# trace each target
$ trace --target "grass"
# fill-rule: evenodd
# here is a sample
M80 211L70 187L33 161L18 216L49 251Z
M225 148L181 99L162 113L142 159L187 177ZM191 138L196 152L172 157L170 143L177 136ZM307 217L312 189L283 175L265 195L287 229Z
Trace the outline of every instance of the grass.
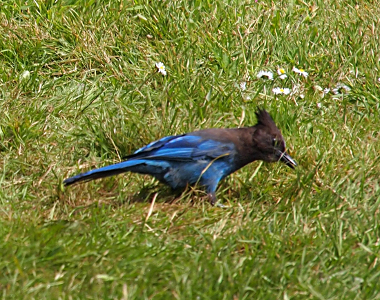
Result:
M380 226L379 221L380 175L380 86L379 1L316 1L310 4L302 1L99 1L29 1L11 0L2 2L0 17L0 156L0 250L2 254L0 283L2 299L380 299ZM249 126L256 123L254 112L258 106L267 108L285 137L289 152L300 165L294 172L279 164L253 163L226 179L218 189L218 198L232 207L226 210L210 207L202 191L190 190L178 197L149 177L133 174L108 178L63 189L62 180L79 172L119 161L123 156L160 137L211 127ZM256 77L260 69L275 72L279 66L287 70L287 79L264 80ZM274 96L273 87L297 88L294 94ZM157 73L154 64L160 60L166 65L167 77ZM294 66L305 69L310 75L305 78L291 71ZM349 86L336 95L331 92L339 83ZM246 81L246 91L237 87ZM332 90L323 96L324 87Z

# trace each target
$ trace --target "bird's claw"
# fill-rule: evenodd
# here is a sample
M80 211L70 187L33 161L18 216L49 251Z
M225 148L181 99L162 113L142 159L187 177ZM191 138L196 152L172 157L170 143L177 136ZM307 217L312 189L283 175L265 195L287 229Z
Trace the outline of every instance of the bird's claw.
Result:
M230 208L230 206L227 206L219 202L218 202L214 205L219 208L226 209Z

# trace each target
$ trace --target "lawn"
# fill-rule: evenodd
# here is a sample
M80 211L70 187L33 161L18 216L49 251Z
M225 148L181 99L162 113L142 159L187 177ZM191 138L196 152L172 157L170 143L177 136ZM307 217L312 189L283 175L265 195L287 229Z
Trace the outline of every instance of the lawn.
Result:
M380 1L228 1L162 1L8 0L0 3L0 222L0 299L355 299L380 299ZM259 106L269 111L286 140L287 150L300 166L293 170L280 163L253 162L221 182L216 196L229 208L211 207L202 188L189 188L180 196L150 177L129 173L68 187L62 185L63 180L78 173L117 162L139 148L162 137L206 128L250 126L256 123L255 111ZM157 62L165 64L166 76L157 71Z

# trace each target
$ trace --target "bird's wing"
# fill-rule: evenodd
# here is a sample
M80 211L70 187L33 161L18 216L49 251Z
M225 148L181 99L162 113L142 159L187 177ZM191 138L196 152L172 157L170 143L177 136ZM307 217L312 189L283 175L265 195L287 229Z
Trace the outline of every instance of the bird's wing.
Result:
M167 136L163 138L162 138L159 140L154 141L143 147L135 151L133 155L136 154L145 152L149 152L156 149L160 148L172 140L180 137L182 136Z
M229 155L236 150L232 143L227 143L218 141L211 139L205 139L200 136L190 135L181 135L179 136L171 136L165 137L157 141L151 143L146 146L139 149L133 154L125 158L130 159L138 159L161 160L184 161L189 161L198 160L206 158L210 158L212 159Z

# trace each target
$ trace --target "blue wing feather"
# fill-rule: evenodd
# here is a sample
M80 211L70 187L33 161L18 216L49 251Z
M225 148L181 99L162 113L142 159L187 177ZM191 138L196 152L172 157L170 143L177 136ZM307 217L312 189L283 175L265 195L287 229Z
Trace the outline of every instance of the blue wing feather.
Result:
M189 161L203 159L206 157L211 158L215 158L227 155L235 150L233 143L227 143L209 139L204 139L200 136L190 135L181 135L179 136L169 136L151 143L146 146L141 148L130 156L126 157L128 159L138 159L159 160L182 161Z
M144 152L148 152L161 147L167 143L174 139L177 139L181 136L168 136L156 141L154 141L143 147L142 147L134 152L134 154L136 154Z

